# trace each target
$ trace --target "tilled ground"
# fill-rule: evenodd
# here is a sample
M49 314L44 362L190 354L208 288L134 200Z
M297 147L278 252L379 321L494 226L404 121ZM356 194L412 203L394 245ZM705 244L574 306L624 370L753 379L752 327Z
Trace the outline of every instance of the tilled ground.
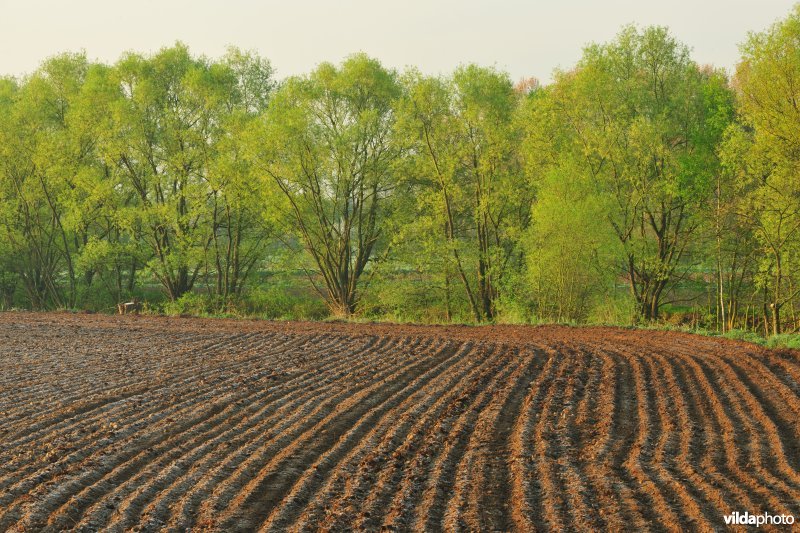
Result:
M724 528L723 516L734 511L800 515L800 357L797 352L764 350L747 344L682 334L605 328L441 327L292 323L53 314L0 313L0 530L9 530L317 530L707 530Z

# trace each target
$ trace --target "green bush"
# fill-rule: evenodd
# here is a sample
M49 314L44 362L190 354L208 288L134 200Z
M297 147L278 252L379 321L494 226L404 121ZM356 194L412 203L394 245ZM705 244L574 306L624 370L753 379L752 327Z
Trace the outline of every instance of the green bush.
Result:
M750 342L756 344L763 345L767 342L764 338L753 332L739 329L734 329L727 332L722 336L729 339Z
M207 316L212 314L216 314L215 303L212 297L202 294L189 292L174 301L168 301L162 304L161 310L164 314L173 316L182 315Z
M766 342L766 346L773 348L783 348L800 349L800 334L780 334L769 337Z
M441 282L419 271L403 271L381 278L376 278L370 286L362 295L359 310L361 315L369 320L389 321L403 323L448 323L445 290ZM454 281L450 288L450 322L459 323L469 323L474 320L463 294L463 288Z
M610 324L627 326L634 324L636 315L634 303L629 295L624 293L617 292L597 299L597 303L590 310L587 323L592 324Z
M244 298L244 307L247 314L259 316L266 319L320 320L326 318L330 313L325 303L316 293L301 285L282 280L255 288L247 293Z

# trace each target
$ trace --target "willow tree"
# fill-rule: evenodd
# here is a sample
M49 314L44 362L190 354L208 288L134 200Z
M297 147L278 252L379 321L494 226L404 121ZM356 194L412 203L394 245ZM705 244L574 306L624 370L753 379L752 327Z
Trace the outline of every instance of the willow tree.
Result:
M603 219L612 207L607 195L598 194L597 185L573 151L574 135L563 123L554 89L550 86L531 91L520 107L518 117L524 136L520 149L527 177L536 189L536 201L532 209L532 219L523 241L526 259L526 292L538 319L556 321L586 321L592 314L604 321L630 320L630 316L619 316L617 309L621 307L613 291L619 274L614 266L615 255L620 251L611 227Z
M378 250L394 186L394 166L400 152L393 138L394 104L400 93L395 73L382 67L378 61L361 54L350 57L339 67L324 62L308 76L290 78L278 89L253 138L253 159L284 202L281 215L289 233L296 237L312 260L314 268L307 271L314 287L325 299L334 314L347 316L356 311L362 276Z
M240 295L257 264L263 257L271 230L265 223L262 213L269 201L257 178L257 171L246 156L244 140L250 127L266 109L275 86L272 67L268 61L253 53L231 48L221 61L212 66L216 87L213 91L217 99L207 99L208 105L216 110L217 127L211 136L205 163L206 169L205 180L211 192L210 219L212 241L206 262L208 271L213 275L213 292L223 304Z
M131 201L119 209L124 231L135 236L140 259L161 283L170 299L177 299L192 288L203 263L203 252L211 239L199 230L206 221L206 190L202 182L203 165L209 129L214 123L206 112L203 97L192 90L208 78L208 64L191 57L186 47L179 45L162 51L149 58L136 54L126 54L114 67L110 74L116 91L109 107L111 129L103 144L103 150L119 184L131 194Z
M149 57L127 54L109 71L112 93L97 103L107 108L108 119L101 149L119 187L128 194L118 212L122 229L136 241L137 261L159 280L169 298L175 300L191 290L204 270L216 276L214 287L220 296L237 295L255 260L257 246L250 248L250 242L259 240L254 212L259 212L250 174L239 149L241 133L248 122L265 107L272 86L270 65L256 56L232 49L223 61L213 62L203 57L193 57L184 45L178 44Z
M33 306L39 308L50 306L75 307L78 292L75 256L83 241L69 222L71 202L77 181L84 170L92 150L93 140L72 134L71 117L88 69L85 56L65 54L48 59L34 74L26 78L14 89L14 84L6 82L0 120L0 183L0 225L2 238L9 244L15 258L14 267Z
M497 313L497 304L504 277L514 260L519 236L529 220L532 194L521 174L517 149L520 136L513 119L519 96L506 74L469 64L456 70L451 78L426 77L411 72L406 81L406 94L401 105L400 130L413 155L412 171L415 177L420 217L410 224L423 223L429 235L441 235L443 247L451 257L449 264L464 290L474 319L479 322L493 320Z
M688 49L669 35L665 28L653 27L640 31L629 26L610 44L588 46L574 71L559 73L549 96L561 133L553 138L561 139L558 150L567 155L571 165L577 165L600 194L609 197L607 219L622 248L621 265L640 316L646 320L656 319L670 287L688 273L686 259L702 221L697 215L709 197L714 177L719 167L715 151L725 125L719 125L720 107L729 106L729 99L720 98L717 93L727 91L726 84L720 82L720 73L699 67L690 59Z
M740 200L737 212L754 234L761 252L759 284L764 291L767 307L764 312L774 334L780 333L782 326L782 309L800 293L800 178L800 79L800 6L796 6L790 16L763 32L752 34L742 47L743 58L736 70L736 85L739 95L741 124L730 132L724 150L730 169L737 178Z

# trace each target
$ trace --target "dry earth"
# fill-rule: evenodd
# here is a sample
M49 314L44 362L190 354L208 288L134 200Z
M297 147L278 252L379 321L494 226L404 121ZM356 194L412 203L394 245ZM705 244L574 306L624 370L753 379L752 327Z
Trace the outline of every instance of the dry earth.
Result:
M800 515L800 353L684 334L604 328L524 327L444 327L295 323L57 314L0 313L0 531L242 530L650 530L723 530L723 515L733 511Z

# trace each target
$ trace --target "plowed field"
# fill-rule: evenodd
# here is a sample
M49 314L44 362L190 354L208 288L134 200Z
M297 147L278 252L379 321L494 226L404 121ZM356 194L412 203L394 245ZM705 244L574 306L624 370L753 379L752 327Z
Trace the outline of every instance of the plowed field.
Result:
M0 313L0 530L317 530L649 530L724 529L723 515L734 511L800 515L800 353L766 350L747 344L683 334L606 328L442 327L290 323L55 314Z

